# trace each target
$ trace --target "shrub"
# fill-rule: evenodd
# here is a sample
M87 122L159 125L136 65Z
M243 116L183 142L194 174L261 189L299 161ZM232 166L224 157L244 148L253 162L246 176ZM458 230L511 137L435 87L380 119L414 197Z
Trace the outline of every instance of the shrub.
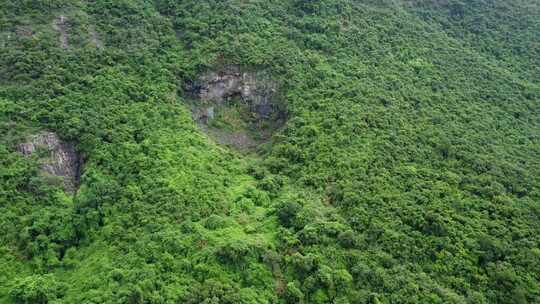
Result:
M56 282L53 276L49 274L45 275L36 275L30 276L16 282L15 287L11 290L10 294L14 302L20 304L45 304L51 301L62 297L67 289L66 285L62 283Z
M283 203L278 207L277 211L277 215L280 222L284 227L291 228L294 224L296 217L298 213L302 208L302 206L297 202L292 201L294 202L287 202Z

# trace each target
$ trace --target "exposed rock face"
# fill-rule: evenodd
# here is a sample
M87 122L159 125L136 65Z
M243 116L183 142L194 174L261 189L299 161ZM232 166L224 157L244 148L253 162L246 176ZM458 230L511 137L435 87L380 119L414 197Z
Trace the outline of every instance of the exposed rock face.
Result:
M189 87L189 91L196 101L193 107L193 117L203 131L210 135L215 141L223 145L234 147L241 151L252 151L257 147L271 138L272 134L284 124L286 112L278 94L279 86L266 71L243 70L237 66L229 66L218 70L205 73Z
M259 118L264 119L270 118L277 110L276 104L272 102L276 97L278 86L265 72L242 71L238 66L230 66L218 71L212 71L205 74L192 86L191 90L199 99L213 102L218 105L222 105L231 98L237 97L250 107L251 112L255 113Z
M60 17L56 18L53 22L53 28L60 33L60 45L63 49L67 49L69 46L68 40L68 36L67 32L69 28L68 18L62 15Z
M193 110L193 115L194 117L199 123L206 124L215 117L215 107L213 106L208 106L206 107L200 107Z
M77 154L73 145L62 141L54 132L45 132L32 136L27 143L18 144L17 150L27 157L37 153L41 150L48 155L40 159L42 166L42 170L47 174L63 178L64 188L66 192L74 193L78 187L82 162L81 157Z
M98 34L94 28L91 28L90 33L90 38L91 42L96 48L101 49L103 48L103 43L100 38Z

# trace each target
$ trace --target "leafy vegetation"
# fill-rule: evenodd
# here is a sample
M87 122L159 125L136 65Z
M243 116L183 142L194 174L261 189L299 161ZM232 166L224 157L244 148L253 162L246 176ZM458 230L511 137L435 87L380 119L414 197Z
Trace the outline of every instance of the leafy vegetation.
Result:
M0 3L0 264L0 302L15 303L540 303L540 82L540 6L533 0L502 1L331 0L325 1L200 0L4 1ZM230 64L268 71L281 84L289 120L256 155L243 155L213 142L193 121L183 88L208 69ZM49 130L74 143L85 161L80 189L72 197L40 174L39 162L16 151L17 145L40 130ZM67 47L63 47L59 30L52 25L63 15ZM235 115L223 116L228 128L235 128Z

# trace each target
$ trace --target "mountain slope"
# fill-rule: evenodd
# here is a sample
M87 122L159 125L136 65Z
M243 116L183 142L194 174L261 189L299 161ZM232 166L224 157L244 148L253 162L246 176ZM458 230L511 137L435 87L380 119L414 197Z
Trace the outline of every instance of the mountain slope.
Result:
M540 302L540 129L538 66L540 8L535 1L254 1L153 1L123 0L115 1L4 1L0 6L0 201L1 253L0 300L9 303L533 303ZM227 65L269 72L280 87L287 109L287 122L269 141L250 154L217 144L191 119L189 86L205 73ZM40 172L40 156L24 157L16 148L31 136L45 130L57 133L64 141L73 143L84 162L79 188L75 195L63 192L61 185Z

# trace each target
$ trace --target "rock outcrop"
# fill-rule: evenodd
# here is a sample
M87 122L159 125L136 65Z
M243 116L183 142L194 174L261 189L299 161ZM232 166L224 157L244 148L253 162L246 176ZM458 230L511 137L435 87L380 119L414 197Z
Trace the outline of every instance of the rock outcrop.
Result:
M103 49L103 43L100 38L98 34L94 28L92 27L90 30L90 40L92 44L93 45L97 48L99 49Z
M271 79L267 72L261 71L242 71L238 66L229 66L217 71L212 71L205 74L190 87L191 91L198 99L212 102L218 106L222 105L231 98L238 98L248 106L251 112L258 116L261 119L268 119L279 110L276 101L278 86L276 82Z
M69 27L68 18L62 15L60 17L56 18L53 22L53 28L60 33L60 46L64 49L65 49L69 48L68 33L67 34Z
M38 155L41 165L42 171L46 174L63 178L63 185L66 192L72 193L76 192L79 182L82 164L81 158L76 151L73 145L61 140L56 133L50 132L43 132L31 137L28 141L17 146L17 150L26 156Z
M285 121L286 116L284 106L279 95L280 87L277 82L273 80L269 73L265 71L244 70L237 66L228 66L218 70L206 72L194 82L189 85L188 90L195 100L193 106L193 117L203 131L207 133L217 142L224 145L234 147L242 151L252 150L269 139L275 131L281 127Z
M193 109L193 116L199 123L206 124L215 117L215 107L211 105L207 106L204 106Z

